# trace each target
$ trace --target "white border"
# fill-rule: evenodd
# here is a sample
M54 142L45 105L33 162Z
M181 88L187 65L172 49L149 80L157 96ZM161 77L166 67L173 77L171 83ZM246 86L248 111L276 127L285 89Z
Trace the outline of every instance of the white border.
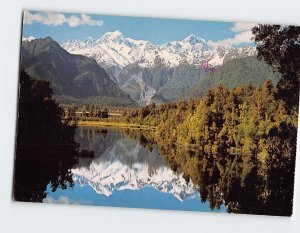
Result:
M271 1L251 0L215 0L211 1L197 0L83 0L79 1L71 0L45 0L41 1L31 0L12 0L1 2L0 12L0 101L1 105L0 121L1 125L0 132L0 176L1 180L0 189L0 232L28 232L32 233L63 232L179 232L220 232L225 233L244 232L242 233L264 232L281 233L298 232L300 228L300 220L299 195L300 156L297 152L296 181L295 186L294 213L292 218L225 214L214 214L191 212L151 210L118 208L74 206L15 203L11 201L11 193L13 169L14 144L16 113L16 105L20 34L21 30L21 14L23 9L60 11L65 12L81 12L103 14L141 16L229 21L262 22L292 24L300 25L300 17L299 12L300 4L298 0ZM298 149L300 145L298 133Z

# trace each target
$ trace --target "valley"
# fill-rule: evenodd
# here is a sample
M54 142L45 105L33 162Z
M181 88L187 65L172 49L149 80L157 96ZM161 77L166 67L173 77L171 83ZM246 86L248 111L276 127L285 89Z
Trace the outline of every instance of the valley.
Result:
M210 30L202 30L203 38L186 32L183 27L179 37L174 30L174 37L162 33L153 37L144 30L146 40L138 39L143 26L136 30L132 39L111 25L109 30L100 21L92 21L91 25L77 25L79 30L86 36L98 22L98 30L93 31L93 36L82 40L72 38L70 33L38 38L31 36L22 38L20 61L19 97L14 190L14 200L50 203L60 203L67 198L70 203L128 207L227 212L232 213L291 216L293 208L293 195L297 132L298 126L300 65L299 27L274 25L258 25L239 23L201 22L198 26L204 26ZM71 30L75 24L70 25L71 15L65 14L64 18L70 20L63 25ZM105 16L112 20L118 19L123 24L123 18ZM123 25L126 34L131 34L130 29ZM155 37L173 38L175 40L163 40ZM187 21L186 25L192 25L197 21ZM126 20L140 21L134 17ZM77 33L74 38L82 38ZM214 29L218 35L211 34ZM254 36L250 41L249 35Z
M165 102L175 101L179 99L181 93L186 91L206 76L210 73L201 67L201 63L205 61L209 62L209 67L219 67L230 60L256 55L256 48L249 45L239 48L226 45L222 46L221 45L213 46L203 39L192 34L181 41L173 41L160 45L153 44L148 41L127 38L118 30L113 32L108 32L98 39L88 38L82 41L78 40L69 40L60 46L72 54L79 54L94 58L100 66L102 66L110 76L111 79L135 101L144 106L152 102L160 103Z

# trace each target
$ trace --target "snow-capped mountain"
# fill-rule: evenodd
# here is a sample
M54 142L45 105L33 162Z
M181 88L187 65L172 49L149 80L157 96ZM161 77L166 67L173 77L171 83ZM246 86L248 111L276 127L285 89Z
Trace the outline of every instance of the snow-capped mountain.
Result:
M83 41L77 40L69 40L62 45L62 47L71 53L86 55L95 58L99 64L116 65L121 68L129 64L136 63L143 67L153 66L157 60L169 66L175 66L184 61L186 61L191 64L197 64L204 60L208 60L211 66L215 66L222 65L225 56L229 53L236 53L242 56L250 56L255 54L255 48L248 46L248 49L240 48L236 48L229 46L209 46L205 40L192 34L181 41L173 41L160 45L156 45L152 44L148 41L126 38L119 30L114 32L108 32L98 39L88 38Z
M209 67L219 67L225 62L237 58L239 58L256 55L256 51L255 47L249 46L237 48L227 45L222 45L212 46L205 40L192 34L181 41L173 41L160 45L156 45L144 40L138 40L130 38L126 38L119 30L112 32L108 32L98 39L94 39L90 37L82 41L78 40L69 40L61 45L68 52L75 54L80 54L94 58L107 72L113 81L117 83L124 91L130 94L131 98L141 103L149 104L152 98L155 94L162 86L156 88L150 81L154 78L142 76L144 72L137 69L134 75L128 76L124 75L124 72L133 65L142 69L148 69L148 73L152 74L157 66L164 66L166 70L174 69L183 63L198 67L199 70L203 61L208 62ZM167 78L161 77L162 81Z
M123 164L118 161L111 162L103 163L92 163L88 169L84 168L77 169L73 169L73 180L82 186L89 185L98 193L107 196L112 195L114 191L129 190L139 190L145 187L151 187L165 193L171 193L178 199L181 201L196 194L196 191L191 184L187 184L182 175L175 175L171 169L165 166L157 169L151 174L147 164L135 164L131 167Z
M115 138L107 148L101 153L99 149L95 151L96 157L89 163L82 162L77 168L72 169L73 177L74 181L78 183L82 186L87 185L91 186L97 193L109 196L113 194L113 192L124 190L139 190L145 187L150 187L165 193L169 193L172 194L181 201L187 198L192 197L196 194L197 190L193 186L192 182L187 183L182 174L175 174L164 162L163 157L160 156L156 148L154 148L152 152L141 146L137 140L133 140L122 137L119 138ZM109 138L114 134L106 136ZM99 138L95 140L100 140Z
M31 36L27 37L22 37L22 42L29 42L36 39L35 37Z

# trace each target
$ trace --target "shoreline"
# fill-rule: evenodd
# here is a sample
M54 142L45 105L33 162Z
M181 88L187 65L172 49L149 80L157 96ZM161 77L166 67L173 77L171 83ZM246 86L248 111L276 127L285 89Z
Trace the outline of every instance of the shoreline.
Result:
M76 123L76 126L90 126L107 127L125 128L136 129L142 129L155 131L156 129L156 127L147 125L143 125L130 123L118 122L112 122L94 121L81 121L81 120Z

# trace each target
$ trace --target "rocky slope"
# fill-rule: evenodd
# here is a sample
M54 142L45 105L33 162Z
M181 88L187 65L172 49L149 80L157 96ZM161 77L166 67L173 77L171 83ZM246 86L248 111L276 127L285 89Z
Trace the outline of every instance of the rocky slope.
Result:
M80 54L92 57L102 66L103 66L111 78L116 83L135 100L141 103L149 104L153 96L158 92L158 96L162 94L163 90L168 90L164 85L170 80L174 78L174 69L182 64L189 64L193 69L197 68L201 72L201 64L207 61L210 67L219 67L225 62L238 58L256 55L256 48L249 46L238 48L228 46L211 46L203 39L194 35L190 35L181 41L173 41L160 45L153 44L148 41L127 38L119 31L114 32L108 32L98 39L88 38L82 41L78 40L70 40L61 45L62 47L72 54ZM200 76L194 76L190 79L184 79L188 86L194 85L194 80ZM158 66L160 75L157 75ZM179 92L183 90L175 90L175 92ZM151 81L155 78L155 82Z
M131 100L130 96L120 89L109 77L105 70L92 58L79 55L74 55L69 53L65 50L56 42L52 38L48 37L44 39L27 39L22 41L21 56L21 65L26 71L30 75L34 78L42 80L48 80L53 90L55 95L59 100L63 101L67 99L71 99L74 101L87 100L92 99L100 102L107 101L105 104L117 103L123 106L133 106L136 104Z

